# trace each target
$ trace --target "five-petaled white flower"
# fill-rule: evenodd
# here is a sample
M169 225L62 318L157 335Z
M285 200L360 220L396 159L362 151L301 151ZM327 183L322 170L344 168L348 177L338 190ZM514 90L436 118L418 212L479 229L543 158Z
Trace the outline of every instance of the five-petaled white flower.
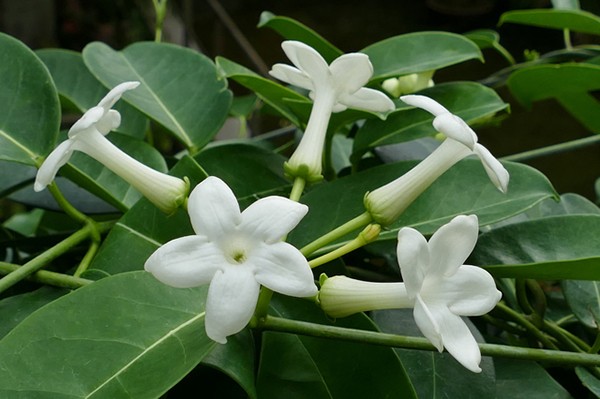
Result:
M383 225L388 225L394 222L407 207L427 188L441 175L460 160L473 154L479 157L490 180L501 192L506 193L509 180L509 173L503 166L485 147L478 143L478 137L470 127L459 117L451 113L444 107L433 99L420 95L407 95L399 98L406 103L426 110L434 115L433 125L436 130L446 136L444 142L425 159L408 172L395 180L365 195L364 202L366 208L376 222Z
M314 102L304 135L298 147L285 166L286 172L290 177L303 177L310 181L320 180L322 170L322 155L328 123L332 112L338 112L350 108L376 112L386 112L395 109L393 102L380 91L362 87L369 81L373 73L373 67L367 55L360 53L351 53L340 56L329 65L319 53L311 47L299 41L286 41L281 44L284 52L297 68L283 64L275 64L269 74L280 80L310 91L309 95Z
M282 197L272 196L260 199L241 212L233 192L223 181L215 177L209 177L193 189L188 201L188 212L196 235L178 238L165 244L152 254L145 264L145 269L153 274L160 281L171 286L183 288L199 286L210 283L206 307L205 329L208 337L219 343L226 343L226 337L242 330L250 320L256 307L260 285L286 295L298 297L310 297L316 295L317 291L311 270L305 257L294 246L280 240L295 227L308 211L307 206Z
M478 233L478 221L475 215L466 216L460 215L442 227L427 241L419 232L411 228L404 228L399 231L397 253L403 283L377 283L360 281L341 276L330 277L324 281L319 296L320 304L324 311L334 317L342 317L361 311L398 308L413 308L415 322L425 337L441 352L444 348L465 367L474 372L480 372L481 355L476 341L461 316L479 316L491 311L501 298L501 293L497 290L492 276L482 268L463 264L475 246Z
M34 185L34 190L39 192L53 181L59 169L69 161L73 151L80 151L85 153L98 161L128 182L160 209L167 213L171 213L184 201L189 189L188 183L181 179L161 173L145 165L126 154L108 140L105 135L120 125L121 117L118 111L111 109L125 91L136 88L140 83L133 81L122 83L115 87L95 106L87 110L84 114L71 128L68 133L68 138L53 150L45 160L38 171Z

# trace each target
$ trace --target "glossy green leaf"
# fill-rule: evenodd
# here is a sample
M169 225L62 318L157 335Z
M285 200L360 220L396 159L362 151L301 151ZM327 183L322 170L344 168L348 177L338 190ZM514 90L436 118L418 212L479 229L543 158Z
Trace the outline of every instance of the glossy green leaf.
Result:
M33 182L37 173L37 169L33 166L7 161L0 161L0 197L4 197L26 185Z
M537 363L530 361L525 361L501 358L494 358L494 364L496 375L496 398L499 399L570 399L572 396Z
M181 207L172 215L167 216L143 197L122 217L112 229L100 248L90 267L91 273L114 274L143 269L143 265L150 255L164 243L175 238L193 234L187 213ZM205 172L191 157L183 157L169 173L179 177L189 177L192 188L207 176Z
M217 176L223 180L232 188L243 207L261 197L274 194L288 196L292 185L283 175L283 164L286 159L280 155L250 143L229 143L208 148L198 154L195 158L210 175Z
M478 214L480 226L490 224L517 214L533 206L544 199L555 195L553 188L545 176L531 167L514 163L504 163L511 176L507 195L500 193L489 180L479 160L469 159L460 162L444 174L409 206L399 220L382 233L380 239L396 239L398 229L404 226L411 226L426 234L430 234L459 214ZM300 199L310 207L308 214L289 237L294 244L301 247L342 224L364 212L363 199L365 193L391 181L405 173L414 166L415 162L401 162L377 167L316 187Z
M600 248L597 244L597 237L600 237L600 215L563 215L522 222L501 227L481 235L472 256L475 264L484 266L490 273L497 277L511 277L545 279L600 280Z
M495 379L494 364L491 358L483 357L480 365L482 373L474 373L466 369L461 365L447 352L441 353L430 351L425 351L402 349L395 349L399 356L415 388L420 399L438 399L467 397L488 398L494 398L495 390ZM414 320L412 309L395 309L389 310L372 312L371 317L382 332L410 336L422 336ZM483 342L483 338L471 322L465 319L467 324L478 341Z
M88 109L96 105L108 91L89 71L84 64L81 54L73 51L58 49L43 49L35 52L49 70L52 76L59 94L83 113ZM142 139L145 135L147 126L147 118L130 105L123 101L118 101L113 108L121 113L121 124L115 131Z
M481 49L485 49L490 48L495 50L507 60L511 64L515 64L515 61L511 54L500 44L500 38L499 34L495 31L490 29L480 29L465 33L464 36L465 36L476 44Z
M244 67L234 62L222 57L216 57L217 68L221 76L235 81L245 87L251 90L264 102L273 108L279 114L289 120L298 127L301 123L298 117L285 102L285 98L309 104L313 103L309 99L296 92L269 79L267 79Z
M564 280L561 284L565 298L569 307L580 322L594 329L598 327L600 319L600 281ZM597 280L600 280L600 270L599 272ZM600 256L596 258L600 262ZM600 269L600 265L596 267Z
M600 122L597 116L600 112L600 104L590 92L600 89L600 66L589 64L563 64L559 65L539 65L517 70L507 79L507 85L517 100L529 108L533 102L553 97L587 128L591 131L597 132L600 128Z
M257 397L255 383L255 365L254 340L249 330L246 329L241 332L227 338L227 345L218 345L202 360L202 364L212 367L226 374L239 384L247 394L249 398L254 399Z
M169 44L149 42L139 42L131 45L119 52L102 43L96 42L87 45L83 51L83 59L89 70L107 87L113 87L124 81L140 81L141 85L134 90L126 92L123 97L129 103L166 128L188 148L194 152L208 143L221 127L227 117L233 94L226 88L226 82L218 79L214 64L210 59L190 49Z
M0 339L4 336L19 324L32 313L41 307L49 303L70 292L69 290L55 287L46 286L33 291L11 296L0 300L0 318L2 322L0 325Z
M274 30L287 40L295 40L300 41L312 47L323 56L328 63L332 62L336 58L344 53L312 29L291 18L282 16L277 16L267 10L261 13L258 27L267 27Z
M0 369L4 372L0 383L0 396L15 398L158 398L203 359L217 345L206 336L204 329L204 308L207 286L194 289L178 289L166 286L146 272L135 272L104 279L80 289L51 303L28 317L0 341Z
M60 173L90 192L122 211L126 211L141 198L141 194L128 183L96 161L83 153L75 152L67 166L62 168ZM153 147L144 142L116 133L110 133L107 138L129 155L148 166L163 173L167 173L167 167L164 159L160 153Z
M569 29L573 31L578 32L600 35L600 17L586 11L571 9L534 9L532 10L517 10L506 12L500 17L499 24L508 23L514 23L554 29Z
M260 398L368 398L416 398L414 389L399 359L393 349L362 344L273 332L264 332L257 381L257 389ZM276 296L272 302L270 313L277 316L323 324L332 324L319 308L307 301ZM361 314L335 321L335 325L366 330L375 330L373 323L365 316Z
M423 110L407 106L400 101L400 104L395 112L388 115L385 121L374 119L367 120L356 134L353 151L353 159L356 160L371 148L408 141L437 133L432 125L433 115ZM503 101L494 90L474 82L444 83L418 92L434 99L443 105L451 112L458 115L468 123L472 123L492 115L507 108L508 104Z
M54 146L59 131L60 121L60 106L57 91L47 69L37 56L26 46L22 42L0 32L0 80L2 84L0 91L0 106L2 110L0 118L0 160L14 161L34 166L40 162L40 157L50 152Z
M391 77L396 77L407 74L439 69L471 59L483 60L480 50L475 43L461 35L447 32L416 32L392 37L368 46L361 51L369 56L374 68L372 80L376 81Z

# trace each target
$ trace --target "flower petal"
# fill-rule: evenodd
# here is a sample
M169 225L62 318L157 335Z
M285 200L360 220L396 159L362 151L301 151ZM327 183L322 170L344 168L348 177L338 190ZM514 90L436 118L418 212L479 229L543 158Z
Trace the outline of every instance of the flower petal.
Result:
M432 276L447 277L452 276L465 261L474 248L478 237L478 220L476 215L460 215L438 229L429 240L429 247L431 258L431 267L428 274Z
M316 88L328 82L330 78L330 74L328 64L318 52L311 47L299 41L283 41L282 46L285 53L295 66L297 67L310 78Z
M329 66L330 71L332 75L334 86L338 94L344 93L351 94L363 87L369 80L373 73L373 67L367 55L362 53L349 53L341 56L334 60Z
M225 235L230 234L241 221L241 215L237 201L235 196L227 184L217 177L209 176L194 188L188 199L188 211L191 223L196 234L208 237L211 241L219 239Z
M463 144L472 150L477 142L477 136L471 128L459 117L450 113L446 113L435 117L433 121L433 125L436 130L447 137L455 140Z
M160 281L168 285L179 288L185 288L194 287L209 283L217 270L221 269L226 261L221 250L213 243L208 242L205 238L198 236L186 236L169 241L154 252L146 261L144 268Z
M480 316L492 310L501 298L502 294L497 289L493 277L485 270L476 266L462 265L455 274L441 281L437 288L436 292L431 293L435 300L445 303L454 314L465 316Z
M275 64L269 72L270 75L280 80L301 88L308 90L313 90L314 88L312 81L303 73L298 69L288 65L284 64Z
M241 221L239 229L249 236L254 237L269 244L278 242L294 228L306 214L309 211L307 206L283 197L275 196L270 196L258 200L252 204L242 212Z
M499 161L491 154L487 148L479 144L477 144L474 149L475 154L480 158L488 176L493 183L501 192L506 193L509 180L509 173Z
M391 99L390 99L383 93L377 90L366 88L362 88L352 94L343 94L338 97L338 103L339 103L351 108L375 112L386 112L394 110L395 106Z
M219 271L214 275L209 288L206 305L206 312L205 327L208 337L219 343L225 344L227 341L226 337L238 333L247 325L255 310L259 293L259 285L252 275L252 269L237 265L225 268L224 271Z
M430 260L429 248L425 239L417 230L405 227L401 229L398 234L397 257L398 262L403 279L409 297L414 298L421 289L425 276L428 272Z
M116 86L112 89L102 98L98 104L98 107L102 107L106 113L118 100L119 100L124 92L130 90L134 89L139 86L140 82L136 81L130 81L128 82L124 82Z
M440 326L437 324L436 319L430 310L427 305L419 295L417 295L414 307L413 314L416 323L422 334L437 348L439 352L443 352L443 344L442 337L440 333Z
M75 122L71 127L68 132L68 137L72 139L76 138L78 134L90 128L98 122L106 112L101 106L96 106L87 110L80 119Z
M420 108L427 111L435 116L438 116L446 113L450 113L448 110L436 101L428 97L421 95L406 95L399 97L402 101L409 105Z
M95 125L96 129L102 134L105 135L120 126L121 120L121 116L119 112L115 110L110 109L106 114L101 117Z
M298 297L310 297L317 294L317 289L314 282L314 278L310 267L306 259L296 248L289 244L284 242L280 242L269 245L262 245L261 247L253 249L251 262L254 266L256 280L261 284L272 290L286 295Z
M64 141L51 152L39 168L34 185L34 191L38 192L41 191L49 184L53 181L60 167L67 163L72 153L74 141L70 139Z
M434 317L436 323L439 327L442 341L445 348L459 363L471 371L478 373L482 371L479 365L481 360L481 356L478 345L470 330L460 316L454 314L440 305L436 306L429 305L430 314Z

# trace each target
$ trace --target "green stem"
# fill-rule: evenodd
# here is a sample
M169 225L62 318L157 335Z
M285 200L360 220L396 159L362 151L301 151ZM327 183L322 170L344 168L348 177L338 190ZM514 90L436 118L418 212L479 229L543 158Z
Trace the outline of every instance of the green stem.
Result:
M501 302L496 305L496 309L502 313L507 316L515 322L523 327L546 347L557 350L558 348L555 344L524 316L517 312L512 309Z
M322 256L309 261L310 268L314 268L329 262L355 250L376 240L382 228L377 224L370 224L353 240L338 248Z
M300 177L296 177L294 180L292 189L289 198L293 201L298 202L302 194L306 184L306 180L304 178Z
M48 185L48 190L53 196L59 206L63 209L66 214L75 220L84 224L87 224L90 219L86 215L79 211L74 207L70 203L64 196L54 181Z
M511 65L515 65L517 63L516 62L513 56L503 46L496 42L494 42L492 46L495 50L499 52Z
M324 246L353 231L363 227L372 222L372 217L367 211L317 239L304 247L300 250L303 255L307 257L308 256Z
M0 279L0 292L3 292L15 284L41 269L59 256L65 253L73 247L94 234L94 231L99 232L107 230L114 224L111 221L106 223L100 223L96 225L87 224L79 230L54 246L45 251L14 271Z
M599 143L600 141L600 134L595 134L595 135L582 138L541 148L507 156L500 159L508 161L520 162L544 156L556 154Z
M26 280L47 285L63 288L76 289L92 283L93 280L86 279L49 271L40 270L32 274L25 278ZM21 266L3 262L0 262L0 274L7 275L15 272L23 266Z
M545 321L543 329L553 336L567 348L572 351L585 352L589 352L590 347L587 343L568 331L560 327L554 323L549 321Z
M593 354L597 354L600 350L600 331L596 336L596 338L593 344L588 352L589 353Z
M161 42L162 38L162 34L164 21L166 14L167 0L153 0L153 3L156 15L155 36L155 42Z
M73 275L76 277L79 277L87 270L99 248L100 244L100 240L93 239L91 243L89 248L81 262L79 264L76 270Z
M572 42L571 39L570 30L568 29L563 29L563 36L566 50L572 50L573 48Z
M378 332L323 325L269 316L258 322L256 327L262 330L275 331L322 338L392 347L436 351L436 349L426 338L402 336ZM518 359L524 359L566 365L600 366L600 356L595 355L551 350L526 348L483 343L478 344L482 355Z

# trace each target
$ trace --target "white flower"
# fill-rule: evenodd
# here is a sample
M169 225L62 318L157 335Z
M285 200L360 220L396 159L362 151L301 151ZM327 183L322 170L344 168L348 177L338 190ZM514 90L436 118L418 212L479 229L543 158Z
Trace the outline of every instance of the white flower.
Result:
M478 221L475 215L466 216L462 215L456 217L433 234L428 243L418 231L411 228L404 228L399 231L397 251L398 260L409 300L414 300L414 315L417 325L426 338L441 352L444 348L465 367L474 372L480 372L479 364L481 357L478 346L469 329L460 316L479 316L491 311L501 298L501 292L496 289L492 276L486 271L478 267L463 264L475 246L478 234Z
M394 103L380 91L362 87L369 81L373 73L373 68L366 53L351 53L340 56L329 65L318 52L306 44L296 41L286 41L281 44L284 52L297 68L283 64L275 64L269 73L275 78L310 91L309 95L314 102L307 126L299 146L286 164L286 173L293 177L299 176L311 181L320 179L322 170L322 155L328 123L332 112L338 112L350 108L376 112L385 112L395 109Z
M509 173L503 166L485 147L478 143L477 135L473 131L460 117L452 114L444 107L432 99L419 95L408 95L400 98L406 103L426 110L435 116L433 122L434 128L447 137L441 145L431 154L407 173L395 180L365 195L364 202L366 208L376 222L383 225L388 225L394 222L407 207L441 175L457 162L470 155L477 155L480 159L488 176L492 182L501 192L506 193L509 180Z
M397 255L404 283L377 283L360 281L341 276L336 276L323 281L319 297L322 309L332 317L343 317L360 311L414 307L413 313L417 325L425 337L441 352L444 348L465 367L474 372L481 372L479 365L481 357L477 343L461 316L479 316L491 311L501 298L501 292L497 290L492 276L486 271L478 267L463 264L475 246L478 233L478 224L476 215L457 217L434 233L429 242L417 231L411 228L402 228L398 235Z
M382 88L396 98L404 94L407 94L415 92L434 86L434 83L432 77L435 71L433 70L423 72L410 74L396 78L388 78L382 82Z
M223 181L215 177L209 177L193 189L188 201L188 212L196 235L179 238L168 242L152 254L145 264L145 269L162 282L170 286L184 288L210 284L207 297L205 326L207 335L216 342L226 343L226 337L242 330L252 317L257 303L260 285L283 294L298 297L311 297L317 293L310 266L298 249L280 240L295 227L308 211L307 206L282 197L272 196L258 200L241 213L234 194Z
M105 135L120 125L121 117L118 111L110 109L120 98L125 91L136 88L140 82L124 82L114 88L95 106L86 111L82 117L72 126L68 133L68 139L55 148L45 160L38 171L34 185L34 190L38 192L42 190L53 181L59 169L69 161L73 151L80 151L85 153L98 161L132 185L160 209L167 213L172 213L184 200L189 190L188 183L178 178L161 173L137 161L112 144Z

